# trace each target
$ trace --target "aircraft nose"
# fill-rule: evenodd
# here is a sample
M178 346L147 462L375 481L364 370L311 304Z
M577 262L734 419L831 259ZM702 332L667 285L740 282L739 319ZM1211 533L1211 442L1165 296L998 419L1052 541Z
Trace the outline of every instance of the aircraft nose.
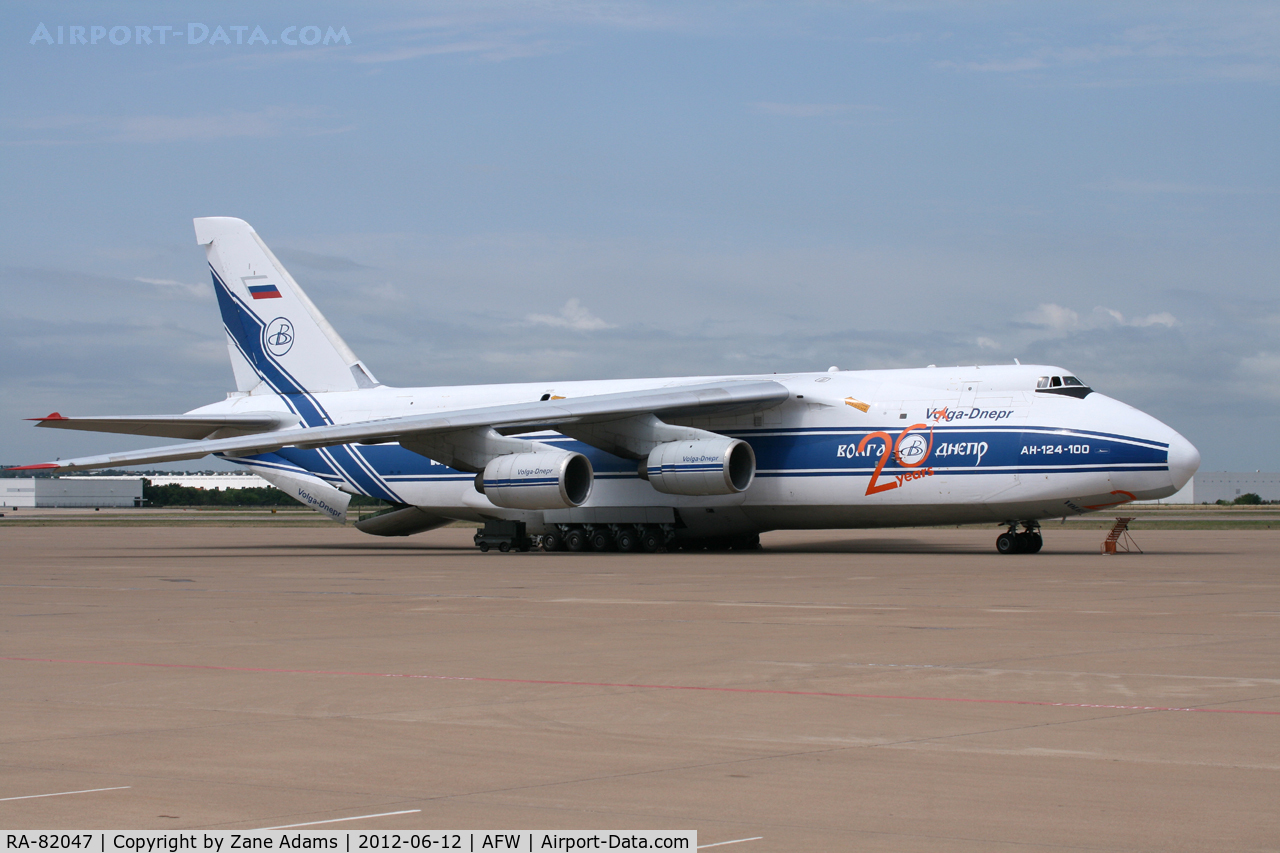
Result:
M1168 457L1169 471L1175 488L1181 490L1197 471L1201 461L1200 453L1195 446L1175 431L1169 443Z

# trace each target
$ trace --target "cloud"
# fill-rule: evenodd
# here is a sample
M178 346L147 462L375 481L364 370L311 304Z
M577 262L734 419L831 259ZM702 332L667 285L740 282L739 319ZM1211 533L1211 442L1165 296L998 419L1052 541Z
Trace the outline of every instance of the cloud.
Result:
M631 2L554 2L525 3L494 0L490 2L447 3L435 4L431 15L389 20L366 29L373 47L340 56L362 65L401 62L425 57L459 55L490 62L498 62L561 53L580 43L579 31L666 31L687 29L692 23L684 14L658 9L651 4ZM317 52L294 52L290 57L319 59Z
M353 125L340 125L324 111L314 108L273 106L253 111L231 111L180 116L168 115L100 116L79 114L53 115L11 121L6 124L18 135L5 141L10 145L54 145L102 142L131 143L163 143L240 138L259 138L289 135L310 136L344 132L353 129Z
M1098 329L1116 325L1138 328L1160 327L1171 328L1179 325L1177 318L1167 311L1154 313L1139 317L1127 318L1121 311L1098 305L1083 319L1075 310L1051 303L1045 303L1023 316L1024 322L1061 334L1077 331Z
M212 298L214 294L210 285L202 283L186 283L171 279L161 279L142 277L135 277L135 281L164 288L174 288L178 290L200 298Z
M1168 312L1160 312L1126 321L1122 317L1119 312L1115 312L1115 315L1121 324L1137 327L1143 327L1162 326L1166 328L1172 328L1180 324L1174 316Z
M1056 332L1065 332L1079 327L1079 315L1076 311L1051 303L1046 304L1040 304L1037 308L1025 315L1025 321L1033 325L1044 327Z
M1280 353L1268 351L1259 351L1241 359L1237 369L1238 382L1252 394L1265 396L1273 402L1280 402Z
M975 341L980 349L1000 349L1001 345L991 337L979 336Z
M950 59L935 63L935 67L977 73L1044 75L1053 72L1091 73L1095 80L1110 85L1130 85L1155 81L1211 80L1216 79L1280 82L1280 17L1271 3L1224 2L1209 4L1172 3L1154 7L1147 4L1112 4L1103 15L1091 14L1088 20L1062 22L1051 31L1038 24L1003 33L1003 43L1014 46L1007 56L997 48L977 48L988 55L975 59ZM1111 25L1099 35L1098 22ZM974 40L956 41L958 45L975 44ZM1072 39L1072 22L1080 35ZM1081 9L1092 9L1094 4L1080 4Z
M594 315L575 297L568 300L561 310L559 315L532 314L526 316L526 322L533 324L572 329L578 331L590 331L614 328L617 327Z

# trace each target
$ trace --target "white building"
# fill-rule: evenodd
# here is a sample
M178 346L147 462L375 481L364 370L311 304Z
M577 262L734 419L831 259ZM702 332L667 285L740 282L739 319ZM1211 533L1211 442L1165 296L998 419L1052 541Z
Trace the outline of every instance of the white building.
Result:
M1256 472L1202 472L1196 474L1194 478L1195 491L1193 503L1214 503L1219 500L1231 501L1243 494L1252 493L1259 495L1264 501L1280 501L1280 473Z
M142 478L108 477L99 478L89 477L77 478L56 478L0 479L0 508L30 507L35 508L68 507L134 507L143 505Z

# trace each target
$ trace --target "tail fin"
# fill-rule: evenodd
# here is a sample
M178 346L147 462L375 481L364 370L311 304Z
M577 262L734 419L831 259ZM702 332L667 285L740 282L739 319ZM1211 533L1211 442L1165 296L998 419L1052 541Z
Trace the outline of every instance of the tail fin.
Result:
M224 326L238 391L251 393L300 394L374 387L377 382L246 221L225 216L194 219L197 242L205 246Z

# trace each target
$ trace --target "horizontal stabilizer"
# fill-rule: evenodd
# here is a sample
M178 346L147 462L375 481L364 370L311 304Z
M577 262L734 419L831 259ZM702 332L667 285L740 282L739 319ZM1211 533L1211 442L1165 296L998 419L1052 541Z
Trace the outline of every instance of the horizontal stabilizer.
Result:
M299 419L294 415L272 412L233 414L110 416L69 418L55 412L43 418L30 418L40 427L185 439L227 438L274 431L298 425Z
M196 459L211 454L241 457L277 450L286 446L313 448L355 443L370 444L389 443L483 427L514 433L554 429L564 424L600 422L649 413L670 417L693 416L758 411L780 404L790 397L790 390L773 380L728 380L719 382L657 388L599 395L449 411L355 423L282 430L271 433L232 438L204 440L184 444L45 463L59 470L80 470Z

